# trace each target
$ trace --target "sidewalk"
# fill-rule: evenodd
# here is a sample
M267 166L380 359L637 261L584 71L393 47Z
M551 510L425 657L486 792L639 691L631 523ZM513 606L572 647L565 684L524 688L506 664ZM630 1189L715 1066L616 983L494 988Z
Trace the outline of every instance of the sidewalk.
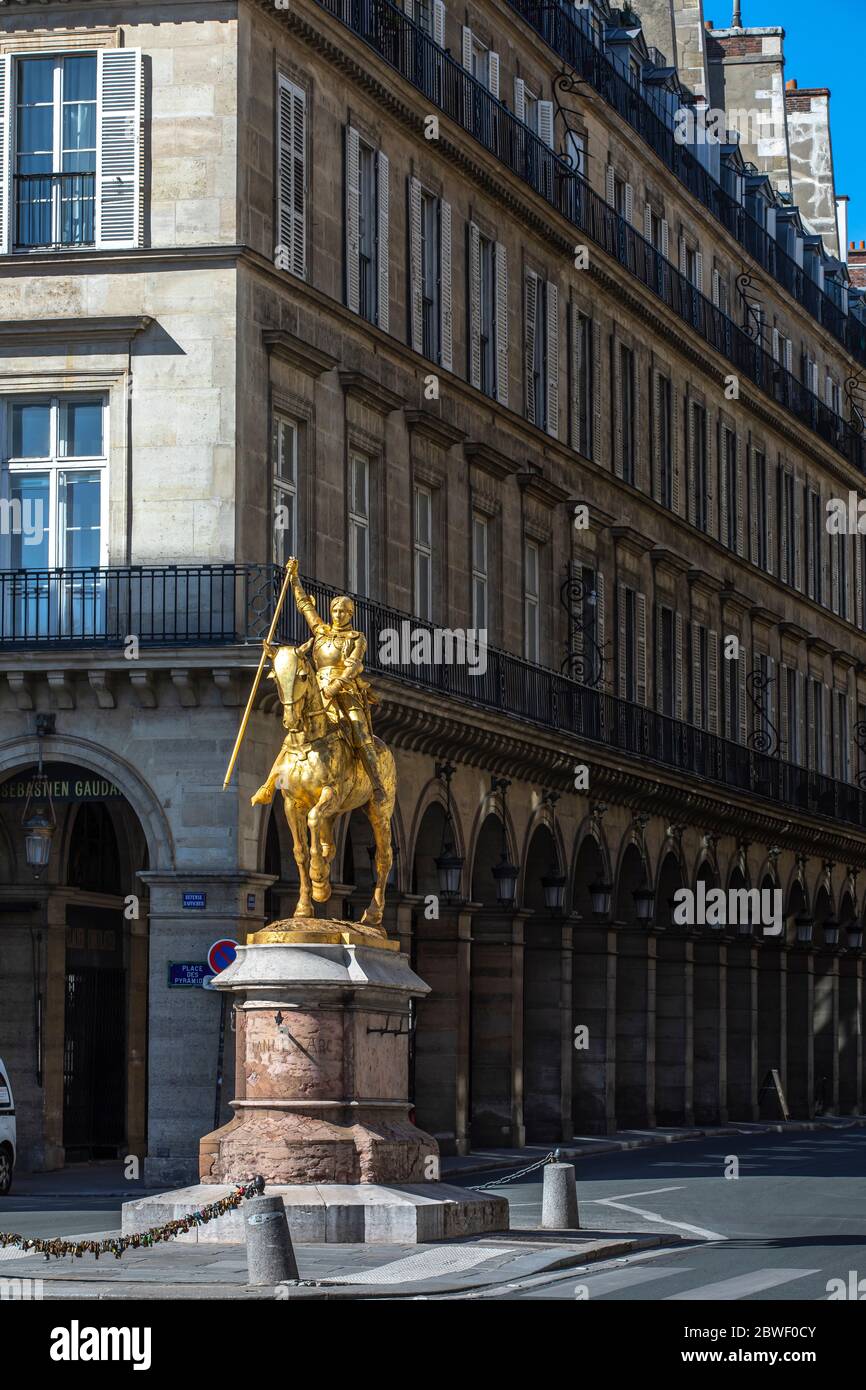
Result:
M108 1255L45 1261L45 1256L17 1255L0 1263L0 1280L42 1280L40 1297L46 1300L198 1299L309 1300L318 1301L417 1298L489 1288L548 1271L562 1270L680 1243L678 1236L615 1234L607 1232L554 1232L534 1230L423 1245L299 1245L294 1248L302 1284L249 1287L245 1250L235 1245L167 1245L128 1253L119 1261Z

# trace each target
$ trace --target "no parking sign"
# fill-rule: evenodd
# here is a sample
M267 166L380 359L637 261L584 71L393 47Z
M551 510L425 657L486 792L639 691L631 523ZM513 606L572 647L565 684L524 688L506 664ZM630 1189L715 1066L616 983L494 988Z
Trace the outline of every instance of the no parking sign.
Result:
M219 939L212 944L208 951L207 960L209 967L214 974L218 974L235 960L239 943L235 940L226 938L227 939Z

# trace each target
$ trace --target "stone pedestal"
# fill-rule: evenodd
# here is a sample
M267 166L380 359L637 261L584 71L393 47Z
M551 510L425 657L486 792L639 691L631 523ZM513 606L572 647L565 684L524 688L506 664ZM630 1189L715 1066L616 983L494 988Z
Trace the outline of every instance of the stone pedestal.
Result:
M438 1149L434 1139L410 1123L408 1093L409 1000L430 992L394 943L363 944L367 938L354 924L320 921L303 932L285 931L282 936L304 938L241 946L236 961L218 976L214 986L235 998L237 1091L230 1123L201 1139L200 1176L202 1183L225 1183L260 1174L268 1184L421 1183L438 1177Z

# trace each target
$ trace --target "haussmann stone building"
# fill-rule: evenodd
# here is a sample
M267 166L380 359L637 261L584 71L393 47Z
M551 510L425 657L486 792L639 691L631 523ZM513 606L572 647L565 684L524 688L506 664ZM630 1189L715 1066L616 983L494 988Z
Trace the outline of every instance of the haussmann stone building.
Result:
M214 1127L220 999L178 981L212 944L292 912L295 866L282 813L249 806L283 736L273 695L257 705L230 790L221 786L285 559L293 553L321 605L333 591L354 593L377 697L376 727L398 757L399 793L387 920L433 992L414 1017L411 1085L418 1119L448 1153L648 1126L757 1119L774 1069L793 1116L860 1112L863 1101L862 921L866 896L866 543L855 522L866 457L859 388L866 359L866 292L849 278L847 200L833 183L828 93L790 85L781 28L712 28L699 0L646 0L642 6L512 0L163 0L0 1L0 1051L14 1079L22 1164L53 1169L75 1158L139 1154L154 1185L193 1177L199 1137ZM677 890L780 890L778 931L746 921L673 920ZM341 831L336 912L357 917L371 894L370 833L358 815ZM829 530L827 503L854 494L854 526ZM36 877L26 849L41 821L49 862ZM221 1116L234 1094L229 1017Z

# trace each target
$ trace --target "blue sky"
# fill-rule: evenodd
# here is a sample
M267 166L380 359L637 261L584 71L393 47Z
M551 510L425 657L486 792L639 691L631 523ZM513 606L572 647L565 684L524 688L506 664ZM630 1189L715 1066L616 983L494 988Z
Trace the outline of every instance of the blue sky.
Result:
M831 90L831 124L837 192L849 194L849 239L866 239L866 178L863 173L862 134L864 79L863 57L866 53L866 0L766 0L742 0L743 25L754 27L780 25L785 31L786 79L796 78L800 87L824 86ZM730 25L732 0L704 0L704 15L719 27Z

